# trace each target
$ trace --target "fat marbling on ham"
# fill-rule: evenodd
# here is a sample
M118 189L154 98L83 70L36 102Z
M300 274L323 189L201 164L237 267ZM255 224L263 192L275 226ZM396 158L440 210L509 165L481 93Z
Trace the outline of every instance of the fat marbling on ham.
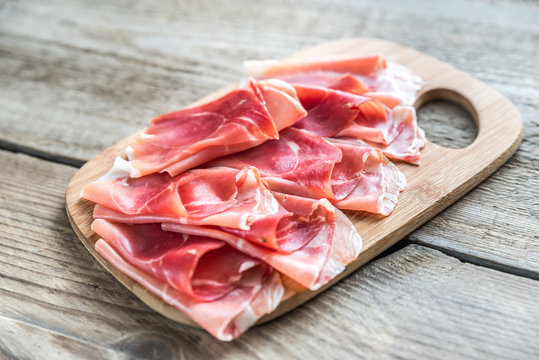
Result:
M215 225L241 229L250 229L251 225L257 221L263 221L269 232L281 216L289 215L279 205L267 187L261 180L257 168L250 167L239 170L221 167L209 169L194 169L173 177L167 174L153 174L138 178L106 178L88 184L82 190L81 197L97 203L94 216L116 221L145 223L152 222L178 222L196 225Z
M127 160L119 156L107 175L83 188L82 197L95 202L93 229L102 237L95 243L96 250L113 265L169 304L182 311L220 340L230 340L238 336L265 314L274 310L283 298L282 274L311 290L319 289L340 274L360 253L362 241L353 224L338 208L359 210L386 215L390 214L405 183L403 175L386 157L419 164L419 152L425 138L417 123L413 106L420 81L408 70L377 55L361 57L338 57L301 61L268 61L247 63L248 79L240 87L212 100L155 118L126 151Z
M420 160L420 150L424 145L424 132L417 125L415 109L410 106L397 106L391 109L378 100L337 90L305 85L300 85L295 87L299 98L307 111L308 115L296 123L295 127L307 130L324 137L353 139L382 150L387 157L408 162L414 164L418 164Z
M306 114L295 94L295 90L289 85L279 80L257 81L249 79L242 88L233 90L214 100L202 104L159 116L151 120L150 126L137 136L134 146L126 150L129 160L123 165L132 178L160 172L166 172L173 176L215 158L257 146L267 140L278 138L278 131L292 125Z
M396 204L399 193L406 184L404 177L397 167L388 161L378 149L343 140L328 141L314 134L294 128L289 128L281 131L279 140L270 140L255 148L215 160L208 165L213 166L226 166L240 169L245 167L254 166L260 171L262 178L273 191L318 199L328 198L337 208L366 211L386 215L390 214Z
M421 79L403 66L387 60L382 55L369 55L367 56L336 56L302 60L290 60L278 61L274 60L250 61L245 62L245 69L246 75L258 78L274 78L283 80L294 85L310 85L339 90L378 99L391 108L400 105L413 105L416 99L416 95L421 85Z
M292 252L279 251L258 245L254 242L248 240L248 231L231 231L227 229L214 227L206 227L168 223L163 223L163 229L181 233L206 236L222 240L240 251L263 261L308 289L315 290L321 287L343 271L347 265L357 257L362 247L362 242L353 225L347 217L325 199L318 200L276 193L274 194L282 206L295 215L279 229L278 237L294 242L302 242L303 246Z
M103 238L96 242L96 250L118 269L138 282L168 303L182 311L219 339L228 341L237 337L263 315L272 311L279 303L284 291L279 274L275 272L266 264L234 249L222 241L202 236L180 234L161 230L160 224L145 224L129 225L96 219L91 228Z

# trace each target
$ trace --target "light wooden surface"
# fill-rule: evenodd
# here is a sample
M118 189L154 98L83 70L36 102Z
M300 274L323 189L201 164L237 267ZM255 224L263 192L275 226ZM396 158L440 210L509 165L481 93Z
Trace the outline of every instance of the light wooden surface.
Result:
M387 217L371 216L353 211L346 212L363 240L363 248L357 259L348 265L346 270L337 278L317 291L308 291L284 276L285 294L281 303L273 312L263 317L260 322L275 318L296 307L323 291L385 250L444 209L486 178L509 158L516 150L522 135L522 124L519 113L505 97L474 78L414 50L391 42L374 39L348 39L318 45L290 56L295 59L306 59L329 55L341 55L354 56L381 53L389 59L406 66L419 75L425 83L418 96L417 106L434 99L451 100L465 108L473 115L478 127L477 138L465 149L448 149L428 142L422 152L421 166L396 163L407 178L406 190L399 196L399 202L391 215ZM149 306L167 317L188 324L194 324L189 318L122 273L97 253L94 247L98 237L90 228L93 218L93 204L79 197L84 186L100 177L110 169L116 157L125 155L125 147L134 145L134 136L130 136L102 152L83 166L72 179L66 190L66 207L70 221L78 237L97 260L132 292ZM207 96L210 100L214 95Z
M538 4L531 1L395 1L238 1L222 5L212 1L156 1L122 2L69 0L0 2L0 148L23 151L35 158L1 152L0 191L0 357L39 358L55 353L67 358L276 358L310 358L323 355L327 358L537 358L537 283L539 271L538 213L539 179L539 127ZM146 307L101 268L78 241L69 226L63 207L63 191L77 169L39 160L35 156L78 165L143 126L152 116L181 107L239 78L242 59L280 57L324 41L353 36L381 37L418 49L476 77L504 94L516 105L524 120L524 138L516 154L486 181L388 251L389 256L376 260L314 299L276 321L256 327L237 342L222 345L200 330L173 323ZM473 137L468 117L451 106L436 102L419 110L420 121L432 142L459 147L470 143Z
M0 173L0 215L3 221L0 225L0 345L1 353L21 358L61 358L128 358L133 357L163 359L238 359L313 358L322 354L328 359L367 358L495 358L531 358L539 352L536 340L539 335L538 281L466 263L435 250L415 245L410 245L365 266L330 289L280 319L257 326L232 343L220 342L204 331L169 320L147 307L101 268L71 231L64 209L63 190L76 169L23 155L0 151L0 166L7 171Z

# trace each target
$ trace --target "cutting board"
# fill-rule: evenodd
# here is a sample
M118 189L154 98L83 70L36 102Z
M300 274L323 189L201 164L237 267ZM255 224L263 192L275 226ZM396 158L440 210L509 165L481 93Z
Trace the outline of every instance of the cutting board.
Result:
M478 135L474 142L464 149L449 149L428 142L422 152L421 165L417 166L401 163L396 164L405 175L408 185L399 197L399 201L393 213L387 217L374 216L352 211L345 211L363 239L363 248L357 259L349 265L343 273L318 291L309 291L284 275L285 293L284 298L276 310L260 319L260 323L276 318L325 290L391 246L443 210L485 179L499 167L515 152L522 137L522 123L518 111L504 96L471 76L418 51L390 42L377 39L360 38L343 40L322 44L292 55L289 59L304 59L332 55L361 55L380 53L390 60L406 66L419 75L425 82L415 106L419 107L426 102L436 99L449 100L462 106L472 115L478 128ZM88 250L106 269L139 298L156 311L171 319L196 326L189 318L119 271L95 251L94 246L99 237L90 229L94 204L80 198L80 191L88 183L98 178L110 169L115 158L122 155L126 146L133 144L136 134L113 145L85 164L73 177L66 191L66 207L70 222L79 238ZM197 102L205 101L229 90L232 86L211 94ZM175 109L162 109L167 112Z

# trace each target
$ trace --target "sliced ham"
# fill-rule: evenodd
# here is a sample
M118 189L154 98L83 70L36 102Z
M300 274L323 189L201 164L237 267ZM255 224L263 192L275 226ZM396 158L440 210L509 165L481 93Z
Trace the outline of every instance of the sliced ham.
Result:
M295 127L308 130L320 136L331 137L349 136L378 143L389 144L398 134L399 124L403 121L394 117L392 111L377 100L336 90L303 85L295 87L302 104L308 112L307 116L294 125Z
M272 60L256 61L246 61L245 66L246 75L261 78L277 78L295 85L314 85L359 94L378 99L391 108L400 105L413 105L416 99L417 92L421 85L421 79L406 68L401 65L387 61L381 55L372 55L359 57L337 56L316 59L279 61Z
M306 117L297 122L294 126L314 133L322 137L356 139L368 145L379 148L387 157L404 161L414 164L418 164L420 159L420 149L424 146L425 140L423 131L418 127L415 110L412 106L396 106L392 110L377 100L336 90L319 87L298 85L296 88L298 96L308 113Z
M232 340L256 322L263 315L274 310L282 298L284 291L279 274L272 271L270 267L263 263L239 252L223 242L205 237L166 232L162 230L159 224L131 225L112 223L102 220L96 220L93 224L93 229L103 238L96 242L95 249L117 268L171 305L182 311L220 340Z
M258 170L252 167L239 170L228 168L194 169L172 178L167 174L153 174L138 178L126 178L106 179L87 184L81 192L81 196L98 204L95 209L95 216L109 220L135 223L162 222L179 222L200 225L215 225L247 230L257 221L263 221L268 232L275 232L275 226L282 217L291 216L277 202L267 187L261 180Z
M357 142L335 139L331 139L332 144L339 148L343 154L343 160L335 164L332 174L332 189L335 196L334 205L341 209L361 210L388 216L392 212L398 200L398 196L407 184L404 175L384 156L380 150L369 146L358 146Z
M339 208L366 211L387 215L394 209L399 192L405 187L405 179L401 172L383 156L381 152L373 147L360 145L349 141L336 141L332 143L314 134L293 128L282 130L279 140L271 140L255 148L215 160L209 166L226 166L240 169L251 166L258 168L262 178L273 191L317 199L326 198Z
M411 107L406 107L398 106L393 111L394 116L403 119L398 128L398 134L390 144L383 144L362 140L352 137L342 137L357 143L378 148L390 159L398 160L418 165L420 162L420 150L424 147L426 139L424 131L418 126L417 122L415 109Z
M261 260L305 287L314 290L319 288L341 273L349 263L357 257L361 248L361 239L352 224L345 215L329 203L326 199L316 200L288 195L276 194L276 197L284 208L295 214L296 218L286 227L281 230L282 235L293 241L303 242L304 237L309 240L304 246L293 252L286 253L260 246L246 239L245 233L230 232L222 228L166 223L162 225L164 230L209 237L222 240L244 253Z
M137 177L160 172L166 172L173 176L215 158L257 146L267 140L278 138L278 131L291 125L304 116L305 112L294 94L294 89L287 85L287 91L283 92L283 84L273 87L271 82L259 83L251 79L242 89L233 90L210 102L159 116L151 120L150 125L137 137L134 147L126 151L129 158L126 168L130 177Z

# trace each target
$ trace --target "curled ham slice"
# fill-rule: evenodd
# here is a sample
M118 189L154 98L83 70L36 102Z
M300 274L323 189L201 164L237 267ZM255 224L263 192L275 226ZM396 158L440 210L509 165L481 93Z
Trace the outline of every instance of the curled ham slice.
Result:
M95 247L98 252L117 268L171 305L181 310L212 334L221 340L232 340L252 325L263 315L274 310L282 298L284 291L279 275L261 262L239 252L223 242L210 238L174 233L168 233L162 230L159 224L137 225L128 225L111 223L104 220L96 220L93 225L94 230L104 238L97 241Z
M271 140L255 148L216 160L208 165L233 167L239 169L250 166L258 167L262 178L273 191L318 199L326 198L339 208L366 211L387 215L393 210L399 193L404 187L406 182L401 172L383 156L381 152L373 147L360 145L349 141L338 141L330 142L314 134L293 128L282 130L279 140Z
M304 129L323 137L356 139L368 145L379 148L387 157L404 161L414 164L419 164L420 158L420 150L424 145L425 141L424 134L417 124L415 109L409 106L400 106L390 109L377 100L366 97L324 88L311 86L296 86L297 94L303 105L308 111L308 115L293 126Z
M283 230L283 234L291 239L298 238L308 238L308 242L301 248L293 252L285 253L257 245L251 241L245 239L245 235L227 231L221 228L167 223L162 224L163 229L180 233L206 236L224 241L244 253L261 260L305 287L314 290L319 288L328 282L344 270L347 264L356 258L361 248L362 241L352 224L345 215L329 203L326 199L316 200L288 195L275 194L282 206L298 216L295 222Z
M400 105L413 105L416 99L416 95L421 85L421 79L406 68L401 65L387 61L379 54L359 57L339 56L305 60L290 60L280 61L270 60L245 62L245 71L247 75L259 78L277 78L295 85L314 85L359 94L378 99L391 108Z
M398 125L398 134L392 142L388 144L384 144L367 141L352 137L346 136L342 138L351 140L357 143L378 148L390 159L398 160L418 165L420 162L420 150L424 147L426 140L424 131L418 126L415 109L411 107L398 106L393 111L396 117L403 119Z
M269 190L261 180L257 169L250 167L240 170L228 168L195 169L172 178L167 174L153 174L138 178L121 178L98 181L86 185L82 191L81 196L98 204L95 209L96 216L111 220L127 222L128 218L135 222L145 223L150 222L179 222L200 225L215 225L247 230L257 221L263 221L267 232L275 232L275 226L282 217L291 215L281 208Z
M320 136L329 137L349 136L378 143L389 144L398 134L399 125L402 119L396 118L390 109L377 100L344 92L319 87L307 86L297 86L296 89L302 104L308 112L307 116L294 125L295 127L308 130Z
M173 176L215 158L257 146L267 140L278 138L278 131L291 125L306 114L294 94L294 89L287 85L287 91L283 92L281 84L274 88L271 82L259 83L250 79L244 88L231 91L219 98L204 104L162 115L151 120L150 125L137 137L134 147L127 151L129 159L126 166L130 177L138 177L159 172L166 172Z
M358 146L355 142L334 139L330 141L343 152L343 160L335 164L332 174L332 189L335 196L333 203L336 207L343 209L359 210L386 215L391 214L398 200L398 195L406 185L405 177L378 149L368 146Z

